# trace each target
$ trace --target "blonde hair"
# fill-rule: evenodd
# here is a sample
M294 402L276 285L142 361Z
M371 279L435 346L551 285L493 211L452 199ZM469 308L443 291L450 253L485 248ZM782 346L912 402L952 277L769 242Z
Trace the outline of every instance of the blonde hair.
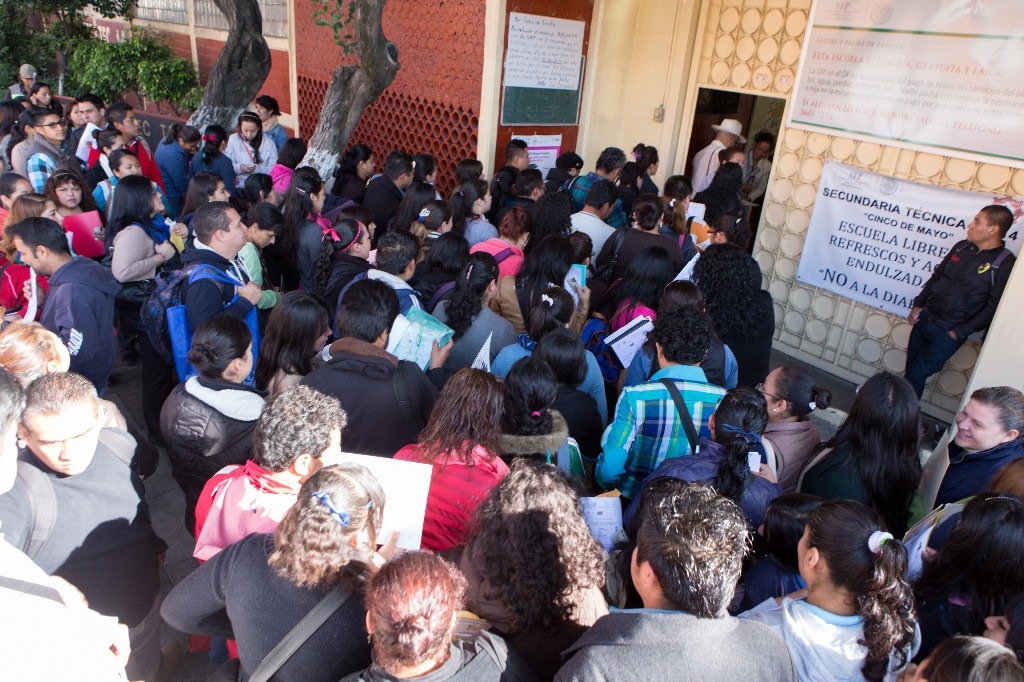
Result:
M0 333L0 365L14 376L22 386L26 387L39 377L50 373L47 368L50 363L63 360L60 351L61 341L55 334L35 322L22 322L13 324Z
M28 193L20 196L13 202L11 209L3 225L4 233L0 241L0 249L12 263L16 252L13 241L6 233L6 228L16 224L27 218L34 217L40 217L45 211L46 202L56 203L44 195L36 193Z

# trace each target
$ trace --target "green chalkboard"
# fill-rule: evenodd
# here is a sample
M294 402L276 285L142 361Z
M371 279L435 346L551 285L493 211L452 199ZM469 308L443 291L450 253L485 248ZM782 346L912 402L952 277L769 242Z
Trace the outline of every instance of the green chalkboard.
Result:
M529 124L540 125L576 125L578 121L581 93L581 86L574 90L559 90L538 88L504 87L502 104L501 125L505 126ZM581 64L581 81L584 70Z

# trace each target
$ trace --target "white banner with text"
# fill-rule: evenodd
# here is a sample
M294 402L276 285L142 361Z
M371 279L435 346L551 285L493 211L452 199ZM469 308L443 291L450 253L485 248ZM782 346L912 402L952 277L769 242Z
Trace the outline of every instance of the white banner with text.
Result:
M887 0L818 0L814 5L789 110L790 126L857 138L875 138L908 146L938 148L957 156L1002 161L1024 167L1024 90L1020 77L1024 70L1024 4L1018 0L895 2Z
M953 245L966 238L966 228L981 208L993 204L1006 205L1014 214L1015 222L1006 238L1006 247L1017 254L1021 244L1020 224L1024 209L1024 200L1015 197L990 195L916 183L874 173L829 160L825 165L811 217L797 273L798 280L900 316L908 314L913 300Z

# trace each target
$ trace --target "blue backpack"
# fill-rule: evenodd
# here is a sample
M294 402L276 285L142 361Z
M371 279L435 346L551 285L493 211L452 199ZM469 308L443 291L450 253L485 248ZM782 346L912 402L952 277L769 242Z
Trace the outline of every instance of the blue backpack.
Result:
M156 279L156 288L141 310L143 324L154 347L167 363L173 362L180 381L185 381L198 373L188 362L188 353L191 347L193 334L188 325L186 306L181 303L182 283L187 279L189 284L202 279L210 279L233 286L239 286L238 282L219 269L209 265L199 265L195 267L159 274ZM261 338L259 330L257 308L253 307L244 320L249 328L252 338L253 369L244 383L253 386L256 361ZM229 306L237 300L237 293L225 306Z

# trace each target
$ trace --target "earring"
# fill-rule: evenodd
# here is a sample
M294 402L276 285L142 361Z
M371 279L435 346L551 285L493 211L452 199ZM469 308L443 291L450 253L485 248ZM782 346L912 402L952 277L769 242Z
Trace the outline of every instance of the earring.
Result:
M21 438L18 438L16 444L19 449L23 449L27 447L27 442Z

